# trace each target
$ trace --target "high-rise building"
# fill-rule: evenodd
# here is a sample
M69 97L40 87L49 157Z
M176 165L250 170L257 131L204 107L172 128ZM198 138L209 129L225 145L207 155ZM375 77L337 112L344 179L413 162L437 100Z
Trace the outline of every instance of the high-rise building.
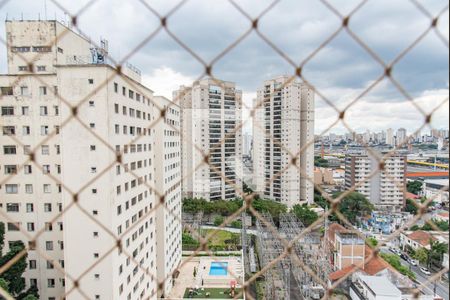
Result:
M8 74L0 76L2 123L4 135L0 136L0 168L4 170L0 176L3 187L0 191L1 209L7 217L5 242L23 240L29 247L25 277L27 286L37 286L42 299L132 299L153 298L168 292L169 284L159 291L159 281L179 264L181 257L181 226L173 216L181 217L180 170L179 157L180 153L179 136L173 133L179 126L179 108L165 100L154 97L152 91L141 84L139 71L123 68L120 76L115 68L105 64L106 44L99 50L87 39L55 21L7 21L6 26L8 41ZM166 111L163 124L151 126L161 115L160 110ZM160 211L165 205L171 216ZM38 237L30 241L27 235Z
M174 97L181 105L182 149L182 168L183 184L182 191L184 197L203 198L209 201L220 200L230 200L241 196L243 170L242 163L242 130L241 126L242 118L242 92L236 89L236 85L230 82L220 81L213 79L206 79L194 82L192 87L182 87L174 93Z
M403 128L399 128L401 129L398 129L396 137L397 137L397 146L406 146L404 145L408 140L407 130Z
M246 131L243 135L243 155L246 156L251 156L252 146L253 139L251 134L247 132Z
M386 134L386 144L391 146L395 146L395 143L394 132L392 128L388 128L390 129L387 129Z
M254 146L253 150L254 170L254 182L256 186L256 191L262 196L285 204L291 207L296 204L313 202L314 187L313 183L314 173L314 92L310 87L297 81L289 82L289 77L280 77L265 82L263 87L258 91L255 103L255 112L253 128Z
M381 155L378 157L371 153L365 154L355 154L347 155L345 163L345 181L347 190L355 187L355 191L362 194L368 198L373 205L379 210L384 210L396 212L400 212L404 207L406 187L406 157L402 155L392 154L384 161L384 169L380 170L380 163Z

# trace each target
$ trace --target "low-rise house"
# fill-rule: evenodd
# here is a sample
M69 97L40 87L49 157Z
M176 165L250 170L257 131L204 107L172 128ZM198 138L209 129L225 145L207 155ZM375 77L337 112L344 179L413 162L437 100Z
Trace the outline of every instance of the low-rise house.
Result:
M437 241L439 242L448 244L449 236L449 232L439 232L429 231L431 232L419 230L417 231L410 231L402 232L400 236L400 245L403 250L406 250L408 246L415 251L422 248L429 250L431 249L431 242Z

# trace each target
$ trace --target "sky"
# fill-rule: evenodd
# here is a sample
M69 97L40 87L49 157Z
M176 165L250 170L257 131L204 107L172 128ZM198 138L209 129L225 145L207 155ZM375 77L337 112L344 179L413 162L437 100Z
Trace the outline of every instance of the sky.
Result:
M253 31L213 64L212 74L219 79L235 82L244 94L244 102L250 109L257 90L264 81L284 74L295 75L295 68L284 59L284 55L298 65L313 53L314 57L305 64L302 74L317 90L315 134L349 132L340 123L329 129L338 119L338 114L328 103L342 110L348 106L345 121L351 129L358 132L405 128L412 133L422 126L424 119L422 112L429 113L440 107L433 115L432 124L434 128L449 128L449 47L449 14L447 9L441 15L438 27L444 42L433 30L394 65L392 75L412 99L407 98L387 79L380 82L368 93L360 95L384 73L384 68L344 30L319 51L315 52L327 39L341 27L342 20L319 0L233 0L250 18L256 18L272 4L271 9L259 19L258 27L263 36L273 44L283 55L274 50L264 39ZM160 20L148 7L165 17L182 0L0 0L0 12L4 19L55 19L68 24L70 19L63 10L75 16L87 3L93 3L80 13L77 24L80 30L95 42L105 37L109 42L110 54L117 62L128 56L130 62L142 71L144 83L158 94L171 98L172 92L181 85L189 85L203 74L204 69L197 59L182 47L164 30L159 31L151 40L141 45L160 25ZM171 33L206 63L209 63L251 29L251 22L228 0L186 0L166 20ZM370 0L350 17L349 29L362 41L387 65L394 60L430 27L431 20L408 0ZM327 0L342 15L349 15L361 1L354 0ZM432 16L438 16L448 4L448 0L421 0L420 2ZM0 69L5 72L5 46L0 42ZM4 26L3 21L0 27L0 37L4 40ZM244 131L251 131L251 122L247 122Z

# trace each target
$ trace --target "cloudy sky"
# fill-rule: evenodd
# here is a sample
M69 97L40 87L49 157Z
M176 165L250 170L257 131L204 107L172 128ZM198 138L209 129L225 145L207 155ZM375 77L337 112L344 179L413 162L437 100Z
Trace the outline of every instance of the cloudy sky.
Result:
M75 15L86 3L94 2L79 16L78 23L81 31L97 42L101 37L109 40L111 54L117 61L131 54L129 61L142 70L144 80L156 93L170 97L173 90L183 84L190 84L205 71L199 61L179 45L163 29L136 52L136 47L159 27L160 21L146 6L143 1L161 15L168 14L181 0L58 0L59 5ZM343 30L306 65L302 74L332 103L341 110L351 103L384 72L383 67ZM280 0L259 22L260 31L276 46L295 63L300 64L340 27L342 21L319 0ZM227 0L188 0L168 18L168 29L204 61L208 63L250 29L251 23ZM408 0L370 0L351 17L350 29L385 62L389 63L426 31L432 21ZM447 9L440 18L439 28L445 42L433 30L415 47L395 65L393 76L414 99L414 103L428 113L448 98L449 88L449 53L448 49L449 27L449 14ZM253 32L213 65L214 77L235 82L243 90L246 104L250 106L257 90L264 80L284 74L295 74L295 69L257 34ZM411 132L419 128L424 119L420 111L395 88L389 80L383 80L347 110L346 121L356 131L377 130L404 127ZM29 19L46 18L64 21L70 20L52 0L0 0L0 11L4 19ZM316 133L320 133L336 121L337 113L318 95L316 101ZM253 19L272 4L274 0L234 0ZM448 128L449 104L447 100L433 117L434 128ZM354 0L328 0L343 16L352 11L361 1ZM431 15L436 16L448 5L448 0L420 0ZM3 44L0 50L0 71L5 72L5 50ZM336 132L347 132L340 124L330 130ZM4 27L1 23L1 36L4 40Z

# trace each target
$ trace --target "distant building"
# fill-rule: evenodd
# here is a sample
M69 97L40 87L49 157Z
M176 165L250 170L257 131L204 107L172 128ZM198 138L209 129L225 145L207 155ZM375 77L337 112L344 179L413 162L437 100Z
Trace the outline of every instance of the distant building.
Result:
M385 159L384 165L384 169L380 171L380 164L379 159L372 154L351 154L346 156L345 165L345 172L346 188L349 189L356 186L355 190L368 198L375 206L377 210L399 212L404 208L405 202L406 180L406 157L398 154L391 155Z
M359 275L356 279L351 286L350 291L350 296L352 300L402 300L402 293L395 285L391 283L387 277L379 276L371 276Z
M407 247L411 247L414 251L422 248L429 250L431 249L431 241L437 241L442 242L448 244L449 235L448 232L431 232L419 230L413 232L409 231L401 233L400 238L400 245L402 249L406 250Z
M253 138L251 134L247 132L245 133L243 133L243 156L246 156L251 157L252 153L252 146Z
M425 179L422 189L422 195L429 199L433 199L433 201L441 204L448 207L449 205L449 179Z
M181 107L182 151L183 196L193 198L203 198L209 201L234 199L241 196L238 191L242 189L243 170L242 161L243 142L241 125L242 119L242 91L238 90L234 83L216 80L209 78L194 82L192 87L182 87L174 93L174 99L178 99Z
M397 137L397 146L402 146L406 143L408 139L407 130L403 128L399 128L401 129L398 129L396 137Z
M391 146L395 146L395 142L393 129L391 128L389 128L386 132L386 144Z
M266 81L263 86L258 92L255 104L256 109L254 119L253 133L254 145L253 150L254 172L254 182L256 186L256 191L263 197L286 204L291 207L296 204L303 203L313 203L314 186L311 181L314 175L314 92L308 85L295 81L289 82L289 77L285 76Z

